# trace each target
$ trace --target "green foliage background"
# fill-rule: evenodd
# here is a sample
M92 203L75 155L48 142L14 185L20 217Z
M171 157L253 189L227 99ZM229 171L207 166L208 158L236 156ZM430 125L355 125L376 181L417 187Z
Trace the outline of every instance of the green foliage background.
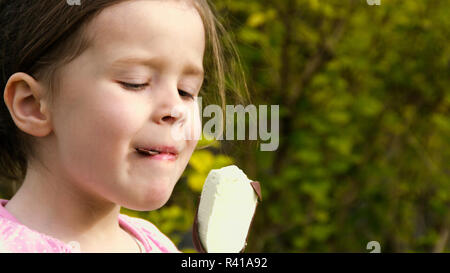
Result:
M154 221L179 244L184 233L188 239L195 209L204 179L210 169L233 163L243 169L250 178L262 182L264 200L259 207L246 252L367 252L366 244L373 239L381 243L381 252L449 252L450 204L450 93L449 89L450 41L450 2L445 0L419 1L381 0L381 6L369 6L366 1L273 0L215 0L215 5L236 41L246 73L253 105L280 105L280 147L274 152L261 152L258 145L226 141L216 142L216 147L194 152L190 165L167 207L141 216ZM182 244L185 250L189 251L189 244Z
M280 146L275 152L261 152L257 143L246 141L200 141L199 147L210 144L209 148L197 149L169 201L160 211L140 212L121 209L125 213L151 220L185 252L193 252L190 234L194 215L204 180L210 170L234 163L244 170L250 179L261 181L264 201L259 206L249 238L247 252L366 252L367 243L374 240L380 242L382 252L450 252L449 234L450 224L450 93L449 89L450 42L450 1L444 0L381 0L381 6L370 6L363 0L329 0L213 0L218 11L236 41L246 74L253 105L280 105Z

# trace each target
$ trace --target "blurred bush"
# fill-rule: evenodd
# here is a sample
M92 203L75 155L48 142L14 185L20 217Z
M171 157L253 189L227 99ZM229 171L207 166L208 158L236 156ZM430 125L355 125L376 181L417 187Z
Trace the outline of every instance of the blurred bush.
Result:
M450 95L449 86L450 42L450 1L418 1L382 0L380 6L369 6L366 1L272 0L215 0L215 4L236 39L248 79L254 105L280 105L280 147L274 152L261 152L257 146L237 141L220 141L221 153L211 153L204 150L196 152L186 173L187 187L181 180L172 205L162 209L154 219L163 222L163 210L173 210L175 204L184 212L165 219L179 224L166 229L170 234L174 231L189 233L202 181L215 162L225 165L229 163L221 157L226 154L253 179L262 182L264 201L258 209L247 252L366 252L367 243L374 240L380 242L382 252L436 252L449 251L450 206Z

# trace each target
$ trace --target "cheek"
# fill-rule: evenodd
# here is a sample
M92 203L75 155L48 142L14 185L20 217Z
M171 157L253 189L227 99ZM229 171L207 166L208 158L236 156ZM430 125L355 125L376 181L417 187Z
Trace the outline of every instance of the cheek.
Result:
M189 153L189 156L190 158L195 149L198 143L198 140L189 140L188 142L187 140L187 145Z
M187 141L186 142L186 146L185 153L183 159L181 163L183 164L181 168L181 173L184 171L188 164L193 153L194 152L198 142L198 140L189 140Z
M110 95L107 100L103 99L95 100L86 106L89 108L83 111L90 114L85 115L85 122L93 126L94 130L98 131L99 135L105 135L110 138L114 138L136 132L141 125L141 120L143 115L136 106L138 104L131 102L127 102L126 98Z
M80 162L86 161L86 163L96 161L95 165L106 164L115 158L119 158L125 151L121 151L124 147L128 147L128 141L139 129L143 114L135 107L130 106L134 104L123 97L109 93L107 97L104 91L102 96L97 96L93 95L82 98L79 96L69 103L61 104L62 114L56 122L59 145L63 145L64 153L72 157L76 156ZM91 94L95 94L96 90L91 90Z

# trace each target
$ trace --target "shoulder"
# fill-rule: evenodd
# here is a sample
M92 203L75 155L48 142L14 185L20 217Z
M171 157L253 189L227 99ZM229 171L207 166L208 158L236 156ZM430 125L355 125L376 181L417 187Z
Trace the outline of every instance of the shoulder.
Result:
M53 252L68 252L70 251L56 240L32 230L23 225L11 221L3 217L0 217L0 253L20 253Z
M124 214L120 214L122 218L132 225L134 229L135 227L143 235L150 245L154 245L159 248L163 252L176 253L180 253L180 252L173 242L152 223L151 222L141 218L129 216Z

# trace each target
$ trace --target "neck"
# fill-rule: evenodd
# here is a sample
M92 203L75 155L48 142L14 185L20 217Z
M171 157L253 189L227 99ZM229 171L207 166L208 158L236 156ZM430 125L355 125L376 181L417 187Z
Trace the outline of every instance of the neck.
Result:
M58 174L42 167L30 165L23 183L18 191L5 207L20 222L29 228L53 237L65 242L76 241L86 248L90 246L104 246L112 243L114 238L124 238L124 232L119 225L118 218L120 211L120 206L83 189L79 182L62 179L63 175Z

